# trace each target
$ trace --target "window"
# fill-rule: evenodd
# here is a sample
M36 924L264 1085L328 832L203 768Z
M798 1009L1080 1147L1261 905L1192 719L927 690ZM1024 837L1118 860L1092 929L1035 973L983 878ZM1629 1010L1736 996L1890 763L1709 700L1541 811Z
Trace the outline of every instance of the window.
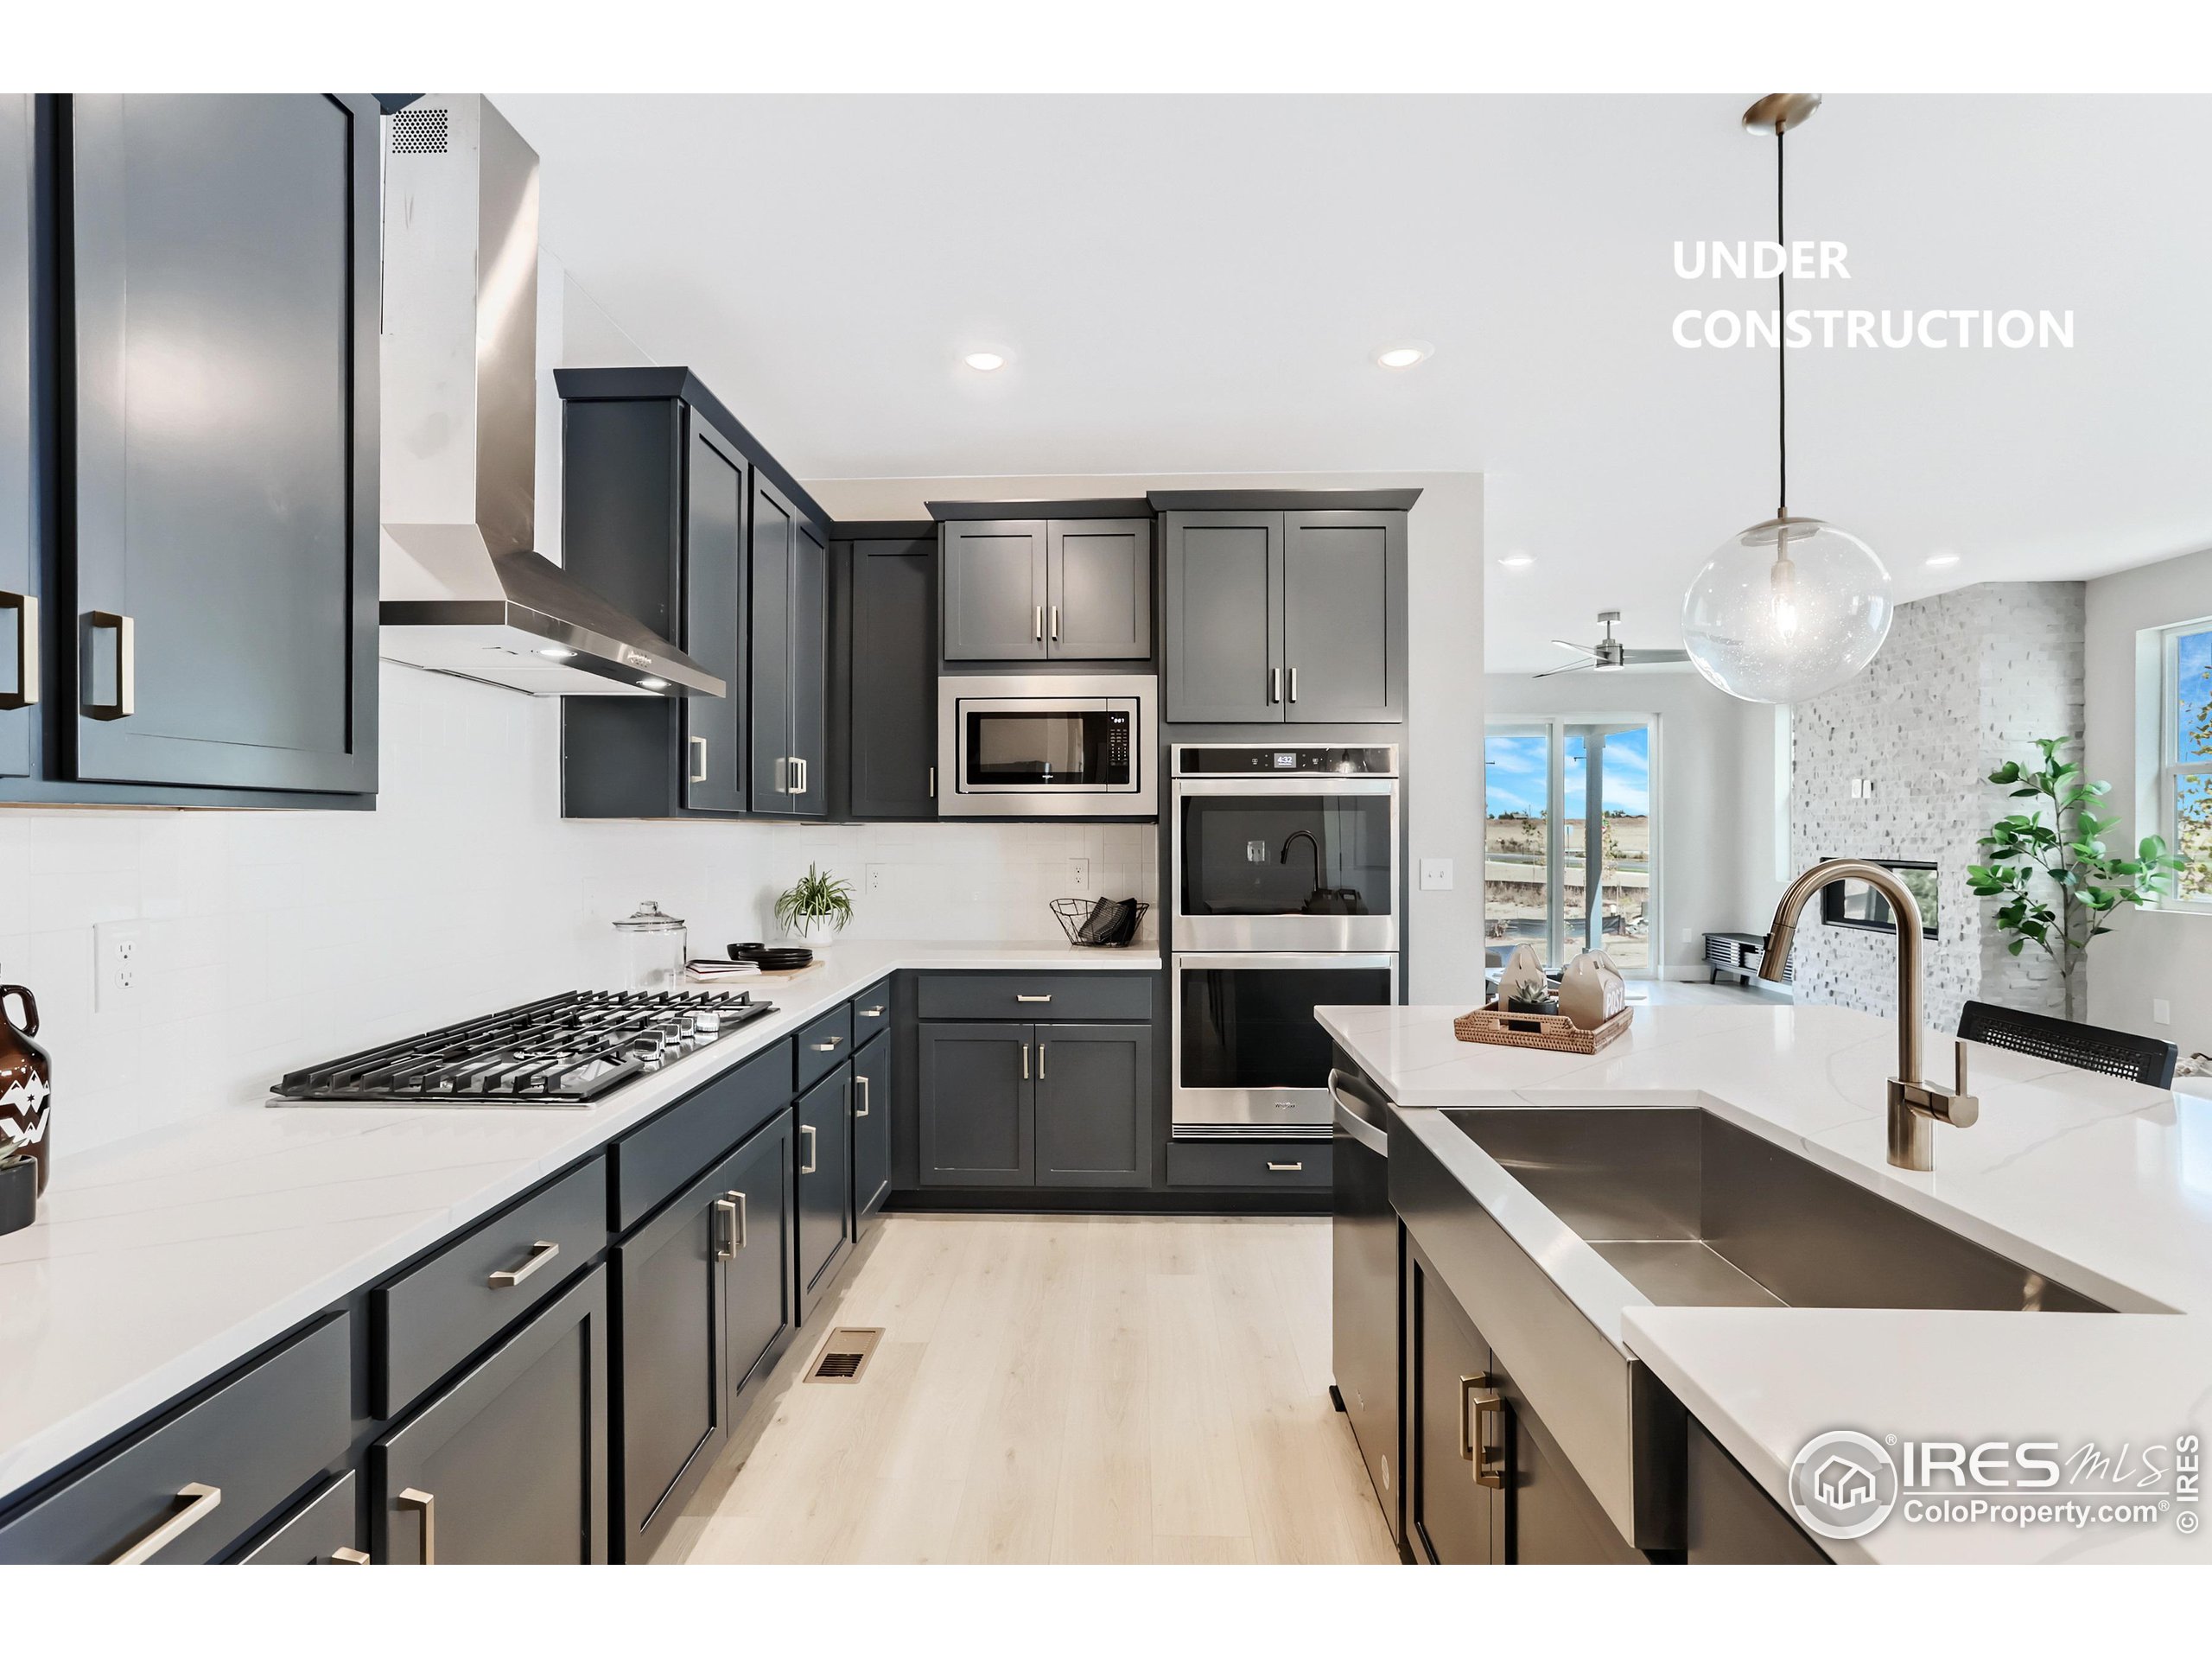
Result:
M2161 757L2160 790L2164 838L2190 864L2177 880L2179 903L2212 909L2212 625L2200 621L2165 631L2161 702Z
M1652 725L1649 721L1595 722L1554 719L1495 724L1486 730L1485 943L1495 950L1534 942L1551 968L1559 968L1585 948L1603 948L1625 973L1649 974L1658 968L1653 899Z

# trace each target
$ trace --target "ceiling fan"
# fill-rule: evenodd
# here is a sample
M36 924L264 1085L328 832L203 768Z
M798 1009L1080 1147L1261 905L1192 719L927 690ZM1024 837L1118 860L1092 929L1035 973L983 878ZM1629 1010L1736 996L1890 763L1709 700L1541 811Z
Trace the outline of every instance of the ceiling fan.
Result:
M1627 647L1614 638L1613 628L1622 617L1618 610L1605 610L1597 613L1605 634L1601 641L1587 645L1556 639L1553 643L1576 653L1585 659L1537 674L1533 677L1548 677L1558 674L1586 670L1616 671L1632 665L1685 663L1690 659L1687 651L1679 649L1642 649Z

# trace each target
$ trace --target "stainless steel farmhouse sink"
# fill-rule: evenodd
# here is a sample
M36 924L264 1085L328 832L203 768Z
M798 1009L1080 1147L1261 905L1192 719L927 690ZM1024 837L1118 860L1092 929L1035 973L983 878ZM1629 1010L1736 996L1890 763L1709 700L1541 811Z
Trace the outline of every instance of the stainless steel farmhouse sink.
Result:
M1653 1304L1663 1306L1778 1306L2110 1313L2110 1308L1699 1108L1453 1109L1442 1115Z
M1789 1307L1930 1308L2069 1314L2111 1313L2105 1305L1698 1106L1558 1106L1392 1110L1388 1163L1390 1200L1427 1270L1452 1292L1492 1357L1493 1387L1505 1385L1569 1463L1627 1543L1669 1554L1685 1542L1686 1409L1623 1342L1622 1311L1646 1306Z

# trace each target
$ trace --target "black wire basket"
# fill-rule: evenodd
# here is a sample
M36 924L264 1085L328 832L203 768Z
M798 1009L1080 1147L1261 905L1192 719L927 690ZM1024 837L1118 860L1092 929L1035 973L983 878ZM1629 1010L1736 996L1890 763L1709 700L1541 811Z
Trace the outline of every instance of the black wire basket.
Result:
M1060 898L1050 901L1051 907L1071 945L1088 948L1124 948L1135 941L1151 906L1134 899L1116 901L1075 898ZM1102 904L1128 905L1133 912L1108 938L1085 937L1086 932L1096 932L1091 925Z

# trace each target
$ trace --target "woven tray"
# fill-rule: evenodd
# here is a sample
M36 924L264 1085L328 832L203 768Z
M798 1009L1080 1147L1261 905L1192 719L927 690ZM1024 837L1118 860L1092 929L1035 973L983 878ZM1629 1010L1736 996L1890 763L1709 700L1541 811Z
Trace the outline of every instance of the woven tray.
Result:
M1627 1032L1633 1010L1625 1007L1593 1030L1579 1029L1564 1015L1505 1013L1494 1002L1458 1017L1453 1023L1455 1035L1459 1041L1591 1055Z

